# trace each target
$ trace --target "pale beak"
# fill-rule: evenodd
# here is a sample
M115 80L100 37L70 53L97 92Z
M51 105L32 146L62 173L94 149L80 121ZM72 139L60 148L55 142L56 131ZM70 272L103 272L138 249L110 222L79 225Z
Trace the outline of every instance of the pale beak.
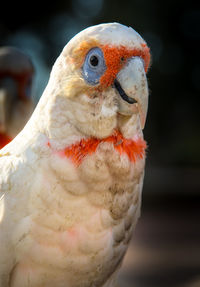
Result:
M139 57L134 57L129 60L125 66L118 74L114 82L114 86L118 92L120 96L118 100L119 106L118 112L123 115L130 116L135 113L139 113L142 130L144 128L147 114L148 104L148 88L146 74L144 69L144 65L143 60Z

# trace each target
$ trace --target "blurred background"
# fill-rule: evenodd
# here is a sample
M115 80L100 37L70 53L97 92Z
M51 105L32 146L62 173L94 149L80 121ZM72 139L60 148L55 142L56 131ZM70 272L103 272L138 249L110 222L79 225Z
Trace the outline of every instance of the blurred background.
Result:
M150 94L147 123L144 131L148 146L147 166L143 192L143 198L142 215L135 231L132 242L124 261L119 280L121 287L200 287L200 123L199 119L200 95L200 55L199 51L200 33L200 8L192 1L187 2L170 0L166 1L150 0L58 0L42 4L36 1L23 2L16 1L4 3L1 13L0 26L0 46L10 45L18 48L27 54L31 59L35 68L35 72L32 93L36 104L48 80L51 67L65 45L71 37L84 28L98 23L115 21L132 27L144 37L151 49L152 57L152 64L148 74Z

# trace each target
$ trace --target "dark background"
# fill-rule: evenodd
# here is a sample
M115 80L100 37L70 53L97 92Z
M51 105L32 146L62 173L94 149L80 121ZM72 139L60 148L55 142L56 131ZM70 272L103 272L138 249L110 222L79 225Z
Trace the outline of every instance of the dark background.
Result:
M121 275L121 286L150 287L192 286L199 287L198 277L200 278L200 153L199 99L200 95L200 8L192 1L185 2L181 1L133 0L82 0L64 1L59 0L46 3L33 1L22 3L16 1L4 3L5 8L1 9L0 26L0 46L12 45L20 48L30 55L36 68L36 73L33 91L35 102L39 99L47 82L52 65L64 46L70 38L85 27L104 22L118 22L132 27L144 37L151 49L152 57L152 64L148 73L150 94L148 118L144 132L148 145L147 167L143 195L143 201L142 216L135 233L132 244L126 257Z

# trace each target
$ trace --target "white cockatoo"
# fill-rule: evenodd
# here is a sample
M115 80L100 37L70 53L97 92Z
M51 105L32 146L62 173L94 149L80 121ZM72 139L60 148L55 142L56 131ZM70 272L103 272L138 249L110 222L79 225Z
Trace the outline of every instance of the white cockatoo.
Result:
M149 48L139 34L131 28L117 23L111 23L90 27L77 34L65 47L53 66L49 82L29 122L16 138L0 151L0 287L109 287L114 286L118 271L140 213L141 193L143 182L146 144L142 132L146 119L148 100L148 91L146 75L150 59Z

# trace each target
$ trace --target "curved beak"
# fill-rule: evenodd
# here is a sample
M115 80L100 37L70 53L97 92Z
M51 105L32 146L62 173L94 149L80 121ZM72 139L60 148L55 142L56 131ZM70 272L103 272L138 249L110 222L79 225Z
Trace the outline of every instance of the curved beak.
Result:
M146 74L144 69L144 65L143 60L139 57L134 57L129 60L125 66L118 74L114 82L114 86L118 92L120 96L118 100L119 106L118 112L123 115L130 116L135 113L139 113L142 130L144 128L147 114L148 104L148 88Z

